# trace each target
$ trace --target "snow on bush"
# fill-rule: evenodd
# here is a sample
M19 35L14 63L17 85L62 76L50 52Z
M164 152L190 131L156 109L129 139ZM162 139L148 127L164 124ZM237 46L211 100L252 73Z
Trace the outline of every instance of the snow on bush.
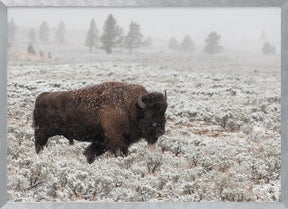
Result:
M189 201L278 201L280 196L280 73L263 72L254 73L224 73L219 70L215 72L202 70L202 67L177 69L167 66L103 61L99 63L54 65L44 64L10 65L8 71L8 189L9 201L29 202L42 201ZM165 135L161 137L155 146L150 148L144 140L130 146L128 157L111 157L108 152L97 158L93 164L88 164L82 153L89 143L76 141L74 145L70 146L68 140L61 136L50 138L47 146L38 156L35 152L34 143L34 132L32 126L32 113L37 95L44 91L68 90L112 80L142 84L150 91L167 91L168 96L167 123Z

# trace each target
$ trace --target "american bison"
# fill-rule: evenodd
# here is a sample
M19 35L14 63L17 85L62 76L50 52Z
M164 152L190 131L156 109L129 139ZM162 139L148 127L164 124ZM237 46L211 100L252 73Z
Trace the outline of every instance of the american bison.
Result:
M34 112L35 144L36 153L39 153L47 142L49 137L57 135L62 135L69 140L72 145L74 140L91 142L84 152L88 162L92 163L96 157L102 154L108 150L116 155L128 155L128 147L142 138L145 138L149 144L153 144L157 141L158 137L164 134L165 130L165 112L167 108L167 100L166 91L165 94L157 92L147 92L143 86L121 82L107 82L100 84L72 91L48 92L41 93L36 100Z

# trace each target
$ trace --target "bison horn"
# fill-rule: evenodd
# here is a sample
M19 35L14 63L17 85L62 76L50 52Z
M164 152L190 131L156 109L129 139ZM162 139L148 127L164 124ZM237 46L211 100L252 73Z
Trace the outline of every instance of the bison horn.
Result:
M146 106L146 105L142 100L142 93L138 98L138 104L143 110Z
M165 92L165 100L167 103L167 98L166 89Z

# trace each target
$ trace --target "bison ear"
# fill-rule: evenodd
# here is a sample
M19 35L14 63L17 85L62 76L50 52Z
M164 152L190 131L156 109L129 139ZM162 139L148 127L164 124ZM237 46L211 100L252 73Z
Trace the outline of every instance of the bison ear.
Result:
M146 105L143 101L142 99L143 95L141 94L138 98L138 104L140 108L145 109Z

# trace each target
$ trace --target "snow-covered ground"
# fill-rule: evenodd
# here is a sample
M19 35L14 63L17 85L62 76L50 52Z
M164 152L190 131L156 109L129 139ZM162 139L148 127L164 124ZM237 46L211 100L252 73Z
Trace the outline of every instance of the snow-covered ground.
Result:
M104 55L95 61L88 60L68 64L48 61L41 62L37 56L24 62L11 59L8 69L8 188L9 201L29 202L42 201L279 201L280 193L280 58L238 57L228 58L223 56L186 58L160 54L146 58L136 53L136 55L126 55L120 58ZM36 96L44 91L70 90L93 84L97 84L106 81L122 81L141 84L151 91L168 92L168 103L166 133L159 140L155 147L148 147L144 139L130 147L128 156L115 158L106 153L101 156L91 165L87 163L83 152L88 143L75 141L74 145L70 146L68 140L61 136L50 138L44 151L37 155L34 146L34 132L32 126L32 113Z

